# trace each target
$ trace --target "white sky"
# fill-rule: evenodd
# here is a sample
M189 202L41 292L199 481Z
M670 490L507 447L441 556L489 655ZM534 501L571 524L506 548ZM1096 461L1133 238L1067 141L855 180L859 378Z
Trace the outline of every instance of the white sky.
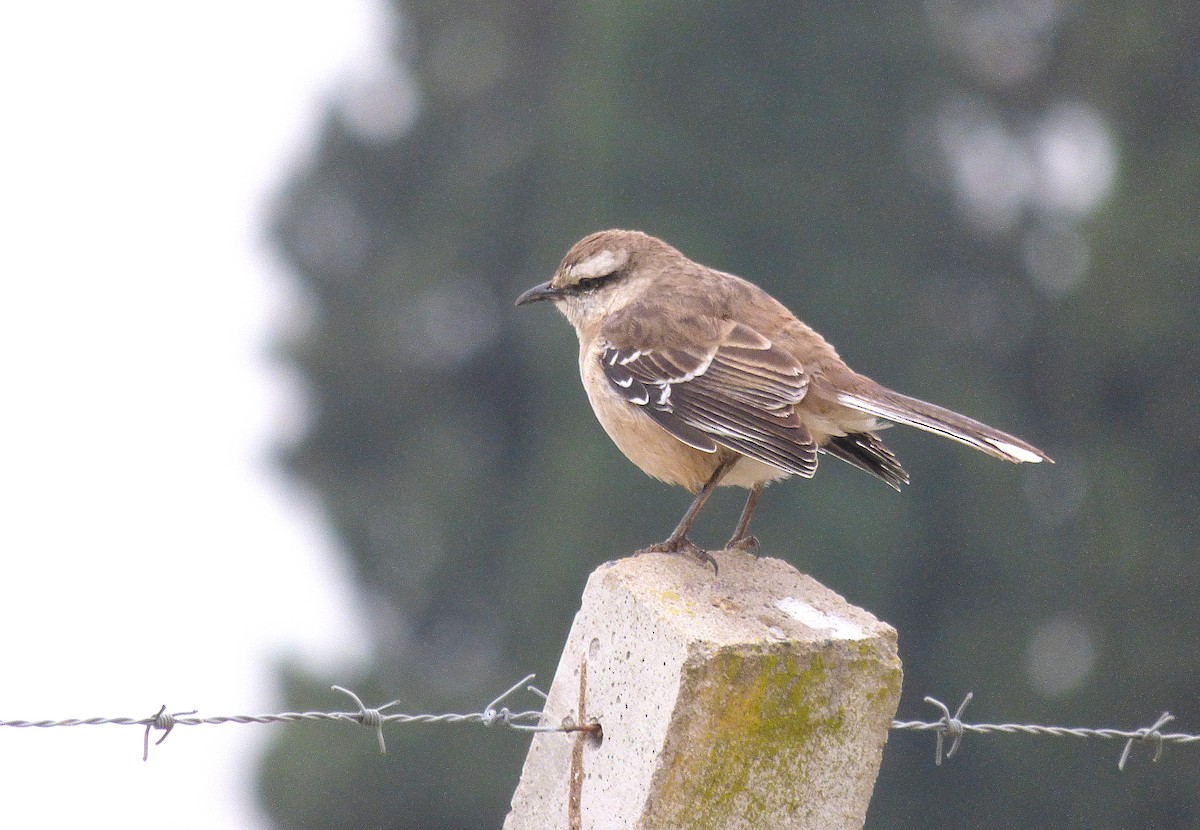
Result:
M0 720L154 714L159 705L213 715L278 710L270 676L273 658L299 652L334 679L367 652L333 545L315 514L268 466L273 436L301 418L285 375L265 357L271 329L287 306L287 285L264 242L263 217L272 190L303 155L327 92L382 49L374 30L383 12L370 1L220 0L198 4L114 2L9 3L0 8L0 235L2 243L0 451ZM224 726L180 728L142 764L140 729L108 726L45 730L0 729L0 824L10 827L264 827L252 797L255 755L273 727ZM363 733L363 752L374 752L373 738Z

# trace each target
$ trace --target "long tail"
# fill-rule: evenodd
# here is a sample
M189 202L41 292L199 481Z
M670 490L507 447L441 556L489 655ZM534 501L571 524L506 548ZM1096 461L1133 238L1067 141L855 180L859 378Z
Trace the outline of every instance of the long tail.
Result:
M837 391L836 398L841 405L893 422L908 425L955 440L995 457L1016 463L1026 462L1036 463L1053 460L1041 450L1020 439L975 420L939 406L901 394L873 383L873 388L859 389L853 392Z

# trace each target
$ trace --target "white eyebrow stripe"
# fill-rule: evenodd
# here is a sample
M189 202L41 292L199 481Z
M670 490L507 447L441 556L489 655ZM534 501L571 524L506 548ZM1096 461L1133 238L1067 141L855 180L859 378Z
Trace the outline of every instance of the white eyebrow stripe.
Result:
M606 276L613 273L618 266L617 256L610 250L605 250L574 265L572 269L572 275L578 279L586 279Z

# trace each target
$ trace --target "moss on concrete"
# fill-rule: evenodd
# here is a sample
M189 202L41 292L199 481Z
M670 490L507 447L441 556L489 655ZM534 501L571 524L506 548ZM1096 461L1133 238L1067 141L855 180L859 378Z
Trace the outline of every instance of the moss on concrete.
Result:
M729 650L695 662L698 669L679 696L695 714L681 740L666 748L669 757L661 790L662 799L645 826L692 828L743 826L756 827L770 817L805 810L799 801L811 758L829 742L836 743L847 719L843 706L831 700L831 688L846 688L841 680L831 685L826 658L819 654L808 657L765 651L750 654ZM846 661L837 673L879 673L879 658ZM893 688L889 678L871 697L886 701Z

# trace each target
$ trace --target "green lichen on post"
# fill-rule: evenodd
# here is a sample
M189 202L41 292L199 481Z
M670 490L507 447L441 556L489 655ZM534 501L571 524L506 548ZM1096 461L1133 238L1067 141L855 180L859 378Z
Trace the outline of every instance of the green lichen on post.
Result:
M890 706L899 699L901 693L903 674L899 660L893 654L889 656L881 653L877 646L868 641L860 641L854 644L854 649L860 657L849 662L849 667L852 674L863 672L878 672L884 660L892 664L882 671L879 678L881 682L880 687L866 693L866 698L872 703L880 702ZM886 717L891 718L890 712Z
M805 809L801 801L807 765L814 753L841 731L846 719L842 706L832 703L826 658L818 653L808 657L765 650L756 654L730 650L688 661L699 669L690 673L679 697L688 708L686 729L666 749L668 763L663 770L661 810L653 810L646 826L701 828L727 826L735 814L746 827L763 826L755 820ZM762 782L774 782L765 791Z
M903 673L898 661L895 666L883 672L880 678L881 684L874 690L866 693L866 698L873 704L881 704L889 707L886 717L890 720L895 710L895 704L900 698L902 686Z

